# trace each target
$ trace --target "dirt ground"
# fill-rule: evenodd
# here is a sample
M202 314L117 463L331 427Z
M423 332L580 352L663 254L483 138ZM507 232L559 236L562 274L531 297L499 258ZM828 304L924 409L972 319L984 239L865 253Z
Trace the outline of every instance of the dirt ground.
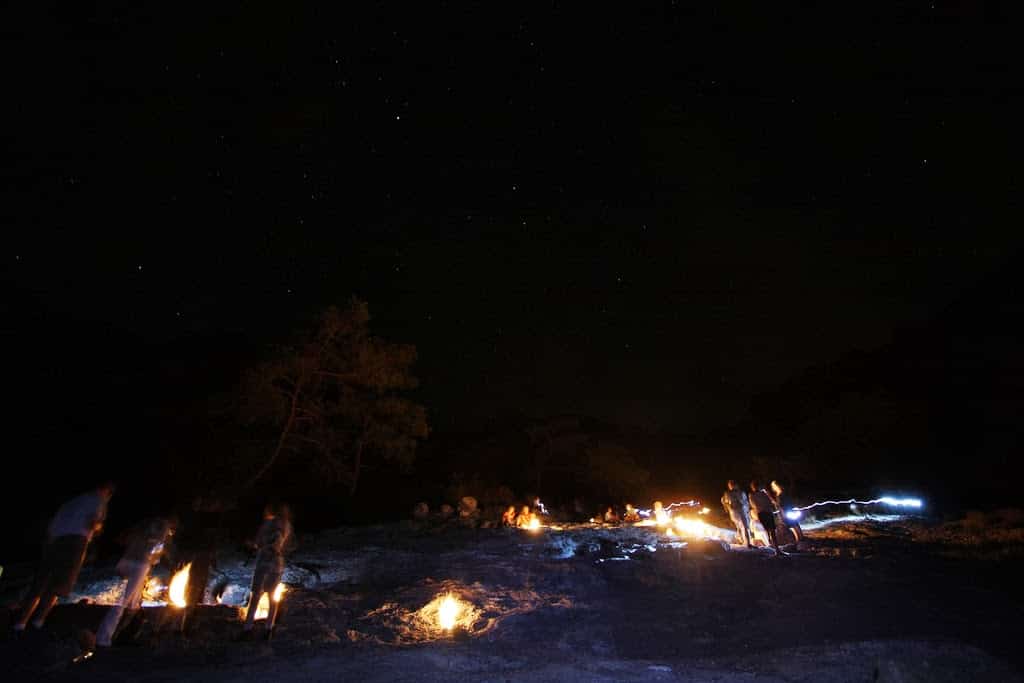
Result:
M769 551L732 548L713 541L672 543L653 529L574 527L525 531L401 525L335 530L304 541L285 578L289 588L273 640L241 641L236 608L206 606L179 632L179 613L167 606L143 609L144 623L111 648L75 663L106 608L74 603L57 607L46 629L14 640L5 627L0 654L10 680L83 680L340 681L865 681L1024 680L1024 652L1017 639L1024 597L1019 580L1020 546L995 548L972 542L957 529L910 519L878 521L859 519L811 531L802 551L776 559ZM449 633L424 617L423 607L444 591L458 595L475 610L471 621ZM247 570L239 560L229 574L242 583Z

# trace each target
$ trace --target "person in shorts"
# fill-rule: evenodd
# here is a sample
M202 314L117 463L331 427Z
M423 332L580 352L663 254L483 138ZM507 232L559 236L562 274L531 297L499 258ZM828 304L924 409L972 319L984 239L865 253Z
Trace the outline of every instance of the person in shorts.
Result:
M13 625L14 631L24 631L30 620L35 628L41 628L50 612L60 598L68 596L76 582L90 541L101 529L106 517L108 503L114 492L114 485L108 481L66 502L57 510L48 527L47 539L40 566L19 617Z

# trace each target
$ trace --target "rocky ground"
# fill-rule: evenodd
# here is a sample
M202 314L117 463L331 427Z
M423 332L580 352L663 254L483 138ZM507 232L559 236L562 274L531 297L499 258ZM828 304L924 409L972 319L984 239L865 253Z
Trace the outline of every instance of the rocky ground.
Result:
M104 610L100 605L69 604L57 607L45 632L0 641L0 654L10 680L113 680L312 681L321 680L640 681L864 681L1023 680L1024 654L1016 639L1024 598L1015 561L1022 547L1005 528L1000 550L960 523L940 525L907 518L856 518L814 529L801 552L775 559L769 551L731 548L721 542L668 539L654 528L585 526L529 531L400 525L338 530L305 539L285 577L289 588L273 640L240 641L237 609L228 605L203 607L181 634L179 614L173 607L147 607L143 626L112 648L78 661ZM457 594L473 611L452 633L438 629L430 604L441 593ZM103 601L114 591L109 567L84 572L80 597ZM229 588L224 603L241 601L248 570L239 556L222 562Z

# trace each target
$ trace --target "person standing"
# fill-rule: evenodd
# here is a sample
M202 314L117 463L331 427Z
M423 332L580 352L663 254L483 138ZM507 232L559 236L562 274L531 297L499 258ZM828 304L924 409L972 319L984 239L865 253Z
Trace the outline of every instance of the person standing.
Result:
M750 483L749 501L752 513L764 529L769 543L776 552L776 554L780 554L775 527L775 510L773 500L756 480Z
M773 500L777 509L781 526L786 529L793 535L795 545L799 546L799 544L803 539L803 534L798 519L792 519L786 514L787 509L790 505L788 498L785 494L784 490L776 480L773 480L770 485L773 496Z
M152 569L164 556L177 525L176 519L156 518L141 523L132 533L126 551L117 566L119 574L127 580L118 604L111 606L104 618L97 633L96 644L101 647L110 647L112 643L119 624L126 610L133 614L141 608L142 594Z
M267 506L264 512L264 520L259 530L256 541L257 554L244 628L247 632L253 629L257 608L262 595L266 593L272 596L275 589L282 579L285 565L284 556L293 547L293 530L290 519L290 512L287 506ZM268 623L273 624L278 606L277 602L271 599Z
M735 480L728 480L727 489L723 494L721 500L723 507L730 517L736 529L740 544L744 544L749 548L753 547L752 543L751 532L748 521L750 511L746 494L737 486Z
M110 482L104 482L95 488L68 501L59 508L50 522L47 533L47 541L40 566L20 615L13 625L14 631L24 631L30 619L35 628L41 628L50 612L60 597L66 597L74 587L91 540L101 530L106 517L108 504L114 492L114 485Z
M185 597L187 605L191 609L203 604L211 572L216 565L216 552L222 524L223 506L219 498L212 495L196 497L182 516L182 526L176 542L178 569L186 565L190 565L189 578Z

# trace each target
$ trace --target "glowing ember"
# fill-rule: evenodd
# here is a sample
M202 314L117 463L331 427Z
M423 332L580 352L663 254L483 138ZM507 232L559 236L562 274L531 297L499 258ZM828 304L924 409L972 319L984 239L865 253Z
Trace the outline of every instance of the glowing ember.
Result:
M459 614L462 610L462 606L459 600L453 594L449 593L442 597L438 610L438 625L445 630L450 630L454 628L457 622Z
M541 525L539 519L536 515L532 515L527 526L528 530L535 530L539 529Z
M169 585L168 593L169 602L176 607L183 608L187 606L186 597L186 589L188 585L191 563L185 565L182 569L175 573Z

